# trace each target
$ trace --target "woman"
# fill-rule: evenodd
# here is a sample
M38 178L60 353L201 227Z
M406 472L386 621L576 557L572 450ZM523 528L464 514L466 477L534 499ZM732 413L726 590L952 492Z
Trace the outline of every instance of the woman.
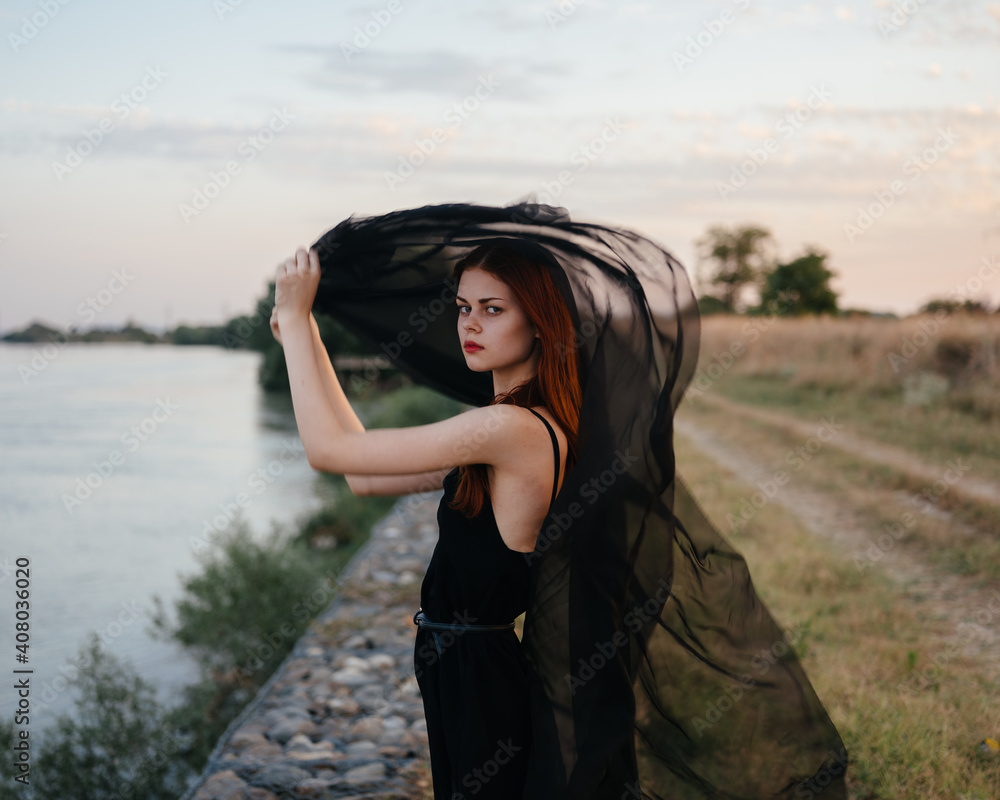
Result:
M454 641L502 652L504 680L485 702L509 702L509 717L498 723L522 730L525 707L512 699L528 693L529 748L492 754L480 774L524 781L522 800L595 800L691 798L845 798L846 750L795 655L795 646L757 596L745 562L701 511L676 472L672 420L698 362L699 318L695 296L683 266L658 244L631 231L571 220L564 210L524 202L501 208L456 202L344 220L314 244L320 269L301 252L281 280L288 293L278 311L286 344L296 416L310 462L322 469L369 475L355 480L413 487L406 477L392 477L404 459L408 470L448 472L445 493L476 511L477 464L492 465L479 487L495 490L497 538L509 537L503 559L522 557L530 569L521 650L504 633L473 634L470 626ZM308 350L310 305L335 317L418 381L478 408L431 426L365 433L339 395L326 402L316 357ZM477 292L453 282L456 264L485 244L501 245L545 270L563 302L542 299L542 324L518 324L498 360L482 298L507 295L507 288ZM516 406L533 407L559 431L556 447L571 464L555 481L557 491L545 514L544 436L530 412ZM531 476L522 527L508 527L505 482L523 469L513 451L521 449ZM501 394L532 374L531 347L543 347L537 370L540 385L579 386L579 405L569 388L497 403ZM544 355L549 321L555 326L564 376L547 381ZM471 355L456 347L456 324L463 343L470 333L456 316L465 303L484 349ZM455 793L477 797L492 787L474 774ZM433 587L459 586L460 578L443 574ZM436 645L429 628L419 630L420 643ZM558 320L564 308L572 319L568 332ZM433 667L446 673L447 648ZM500 614L471 622L507 622Z
M479 798L521 798L530 746L530 671L514 629L514 620L527 609L530 565L523 555L533 552L540 527L560 484L561 464L573 465L580 396L575 360L564 357L572 336L572 321L562 297L544 267L498 243L477 247L456 264L452 277L457 287L457 341L472 372L491 372L495 396L490 406L430 425L365 433L342 390L309 313L318 283L318 253L301 249L277 269L272 331L285 348L296 416L311 467L345 474L355 495L404 494L442 485L445 491L438 512L440 535L422 584L414 664L425 710L435 797L452 798L466 792ZM317 374L324 385L317 404L308 397L308 387L319 394ZM325 429L304 415L318 415Z

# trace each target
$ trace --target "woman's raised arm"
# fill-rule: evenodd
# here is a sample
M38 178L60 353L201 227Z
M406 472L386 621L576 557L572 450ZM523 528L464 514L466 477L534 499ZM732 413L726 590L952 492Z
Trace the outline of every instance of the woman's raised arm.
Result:
M347 397L335 372L325 345L322 340L316 320L310 312L309 317L312 333L314 353L329 400L345 430L362 433L366 430ZM353 494L361 496L370 490L368 476L360 474L345 474L344 476Z
M510 405L492 405L474 409L434 423L412 427L356 431L342 423L329 400L312 341L311 308L319 279L318 254L301 249L277 268L276 301L296 420L310 466L315 469L339 474L388 475L426 472L468 464L515 465L530 447L534 431L529 415ZM339 383L331 364L330 370L337 387Z
M364 432L365 428L347 398L334 371L326 347L321 338L318 326L311 312L309 318L312 335L313 353L319 368L327 397L345 430ZM344 476L352 493L359 496L365 494L371 489L369 477L365 475L349 474ZM272 308L271 328L277 341L284 346L281 336L277 312L277 304Z

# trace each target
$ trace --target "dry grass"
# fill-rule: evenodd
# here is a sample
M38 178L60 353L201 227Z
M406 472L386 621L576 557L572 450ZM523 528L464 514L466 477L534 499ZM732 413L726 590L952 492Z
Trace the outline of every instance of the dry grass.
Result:
M987 501L971 502L950 491L939 497L931 513L915 513L916 524L894 544L894 558L858 567L841 540L819 538L779 503L766 504L743 526L726 525L755 487L745 474L736 478L679 434L674 442L681 473L719 529L747 559L760 596L784 627L809 625L804 667L851 752L851 798L976 800L1000 797L1000 759L979 752L979 741L1000 735L995 637L1000 618L993 612L982 641L965 638L963 625L977 617L972 599L1000 580L1000 507ZM926 315L899 320L816 317L795 319L714 316L703 319L700 370L678 415L709 431L729 448L752 454L753 463L787 468L786 453L802 443L793 423L783 426L699 400L699 392L782 413L800 423L835 417L854 437L904 448L917 461L940 466L960 457L976 478L1000 484L1000 317L957 315L938 318ZM794 486L823 498L821 513L846 508L863 536L875 536L913 507L905 499L927 488L901 465L875 463L862 452L828 446L792 478ZM923 574L922 580L899 582L906 570ZM928 587L967 587L947 596Z
M910 405L930 405L942 400L947 406L990 420L1000 416L1000 315L958 315L917 315L902 319L818 317L787 318L714 315L702 319L701 369L708 371L716 354L733 356L731 366L721 371L729 375L777 378L796 389L816 388L828 391L848 391L871 395L901 396Z
M851 799L924 800L943 797L983 800L1000 797L1000 760L979 754L977 744L985 737L1000 734L1000 710L996 705L996 667L960 651L944 661L940 657L956 634L952 623L935 614L935 597L903 596L899 587L878 568L860 571L828 542L808 533L800 521L774 503L765 505L745 527L725 535L746 558L759 595L784 627L809 625L803 665L851 753ZM747 492L748 485L731 477L679 435L674 444L683 475L710 518L725 532L724 518Z

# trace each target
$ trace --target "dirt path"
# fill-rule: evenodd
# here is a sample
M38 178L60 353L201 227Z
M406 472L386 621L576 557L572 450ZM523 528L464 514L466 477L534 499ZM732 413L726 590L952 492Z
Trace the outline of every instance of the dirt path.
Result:
M805 481L792 481L782 487L772 500L799 518L810 532L829 541L835 550L854 563L856 557L870 564L865 571L881 569L898 583L903 597L913 602L931 601L924 606L943 632L940 647L959 645L963 653L984 666L984 672L1000 683L996 665L1000 662L1000 587L978 588L969 578L944 572L927 562L905 545L905 537L882 550L878 562L871 562L866 554L883 531L854 509L847 507L836 498L805 485ZM689 420L675 419L675 431L696 445L699 450L750 486L773 477L773 466L762 463L758 456L730 440L723 441L706 428ZM769 421L774 416L778 425L788 428L788 420L777 415L714 398L712 403L728 410ZM884 455L883 447L842 434L839 438L842 449L848 439L859 446L848 451L867 458L870 452ZM905 502L915 496L904 491L886 495ZM804 435L813 435L815 426L802 425ZM906 467L915 469L915 460L907 456ZM936 514L951 515L935 509ZM958 534L960 526L954 522Z
M873 463L884 464L929 484L941 479L947 466L933 466L921 461L912 453L902 448L861 438L842 430L837 436L829 441L829 445ZM814 435L816 425L791 418L780 413L750 406L707 393L699 396L696 402L704 402L720 410L759 420L771 425L790 431L805 438ZM950 487L949 491L972 500L1000 505L1000 485L963 474L961 480Z

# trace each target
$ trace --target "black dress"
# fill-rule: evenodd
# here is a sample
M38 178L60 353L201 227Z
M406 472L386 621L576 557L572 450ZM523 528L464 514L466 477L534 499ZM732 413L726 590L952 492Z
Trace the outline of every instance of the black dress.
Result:
M785 630L758 596L745 560L703 511L682 479L673 444L673 417L698 370L700 329L697 298L684 267L662 246L635 231L571 219L565 209L521 201L503 208L456 202L343 220L316 242L322 272L313 309L330 314L412 379L465 403L484 407L495 398L491 374L470 370L457 335L455 263L482 243L497 242L526 256L548 272L572 315L572 337L547 359L576 357L581 397L575 458L543 523L530 561L530 584L520 651L531 668L531 749L521 800L799 800L845 800L848 752L798 658L809 635ZM516 660L513 634L466 634L440 656L446 667L464 653L501 651ZM472 536L465 522L446 518L432 586L456 593L472 582L448 563L450 525ZM469 599L448 594L427 599L437 614L463 610ZM478 609L483 620L507 622L525 607L520 599L504 610ZM514 559L491 528L493 552ZM488 666L489 680L509 677L509 670ZM473 595L484 599L490 592L477 584ZM472 698L463 687L449 697ZM474 787L458 787L469 798Z
M421 586L421 616L431 622L452 625L451 631L418 627L413 665L425 708L435 800L451 800L456 796L510 800L521 798L527 769L531 734L530 704L531 670L511 623L527 609L530 567L524 553L508 548L499 533L489 496L478 515L469 520L447 505L453 497L458 478L457 466L443 480L444 493L437 512L440 534ZM551 498L555 499L559 470L558 443L551 426L538 412L528 408L546 424L555 449L555 475ZM508 626L500 630L476 629L476 625Z

